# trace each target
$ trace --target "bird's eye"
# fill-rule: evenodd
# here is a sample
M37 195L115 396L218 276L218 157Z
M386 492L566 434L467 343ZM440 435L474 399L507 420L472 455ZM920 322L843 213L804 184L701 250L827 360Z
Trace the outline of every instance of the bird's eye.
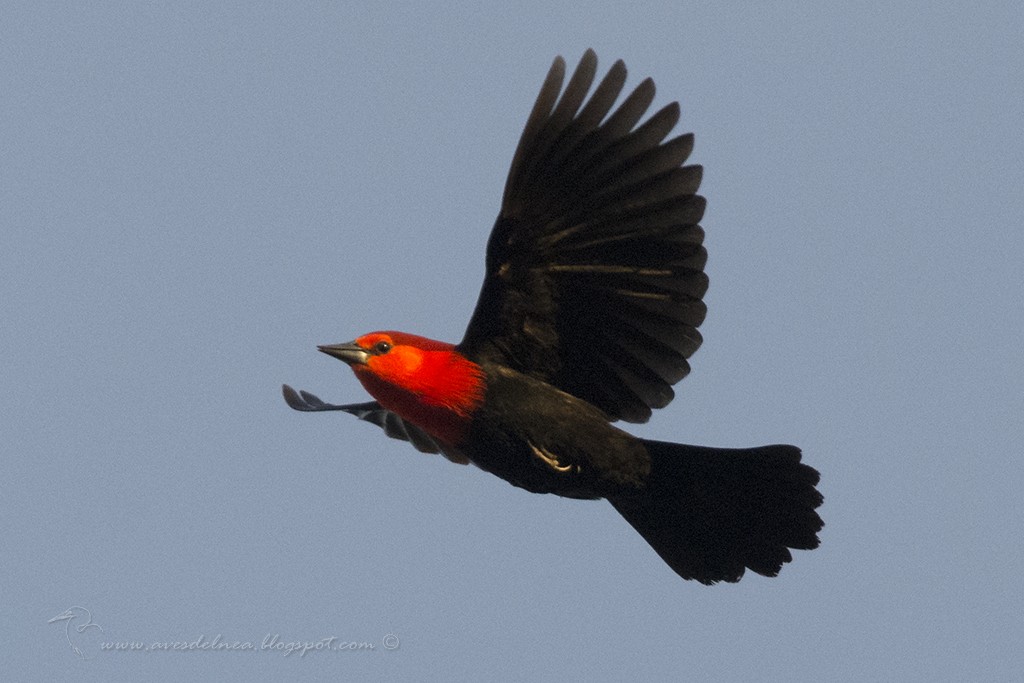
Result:
M391 343L382 340L376 343L373 348L376 354L385 354L390 351L392 347Z

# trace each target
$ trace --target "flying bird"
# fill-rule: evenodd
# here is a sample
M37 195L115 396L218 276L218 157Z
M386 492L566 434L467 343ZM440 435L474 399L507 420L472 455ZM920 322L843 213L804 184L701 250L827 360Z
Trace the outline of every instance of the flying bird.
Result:
M555 58L529 116L511 164L500 209L486 248L486 272L478 302L461 343L451 344L397 331L373 331L347 343L319 346L319 350L348 364L373 401L346 405L327 404L311 393L282 386L287 405L299 411L343 411L382 427L388 436L408 441L421 452L440 453L455 463L472 464L528 491L582 499L607 499L678 575L707 584L739 581L746 569L772 577L792 558L790 549L816 549L820 530L818 472L801 461L801 450L791 445L722 449L640 439L613 425L618 420L640 424L674 398L673 386L691 371L688 360L703 342L698 328L705 318L706 256L701 225L706 200L697 194L703 167L684 164L693 149L693 134L667 138L679 119L679 103L668 104L641 123L656 93L652 79L645 79L615 108L628 72L618 60L588 96L597 74L597 56L588 49L565 87L566 63Z

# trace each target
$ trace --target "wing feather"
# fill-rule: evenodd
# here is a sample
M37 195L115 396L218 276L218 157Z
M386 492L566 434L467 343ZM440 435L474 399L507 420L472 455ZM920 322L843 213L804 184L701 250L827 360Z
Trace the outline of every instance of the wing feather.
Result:
M697 327L704 321L707 283L701 221L706 201L696 193L702 178L701 166L683 166L693 149L693 134L669 137L681 114L674 101L641 122L655 98L654 82L644 80L614 108L626 82L626 67L618 60L586 99L597 74L597 57L588 49L565 87L566 65L561 57L555 59L534 105L513 158L500 213L488 242L486 274L478 304L459 349L473 359L497 363L550 383L597 406L614 419L641 422L674 398L672 386L689 372L688 359L702 343Z
M287 404L295 410L306 412L339 411L348 413L362 420L380 426L386 435L392 438L409 442L420 452L431 454L441 453L449 460L458 464L468 464L469 460L464 455L450 449L446 450L422 430L392 412L385 409L375 401L353 404L331 404L323 401L315 395L305 391L297 391L288 385L282 385L282 392Z

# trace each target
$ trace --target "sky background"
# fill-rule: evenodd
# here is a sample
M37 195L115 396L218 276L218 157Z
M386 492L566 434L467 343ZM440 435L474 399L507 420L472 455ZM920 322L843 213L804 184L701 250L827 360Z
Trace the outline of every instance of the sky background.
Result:
M480 3L4 3L0 32L0 520L0 667L6 680L501 679L1017 680L1024 669L1023 492L1024 488L1024 235L1024 10L1019 3L780 3L772 11L751 3L560 3L547 0L490 7ZM484 248L517 138L553 56L562 53L573 66L587 46L598 51L601 73L620 57L630 69L629 86L654 76L659 106L678 99L704 175L709 286L703 344L673 403L633 431L645 437L731 447L794 442L822 475L822 546L797 555L774 580L748 574L739 584L710 587L680 580L609 505L528 494L480 471L424 455L347 415L295 413L279 396L283 381L337 403L367 400L346 367L314 350L373 329L400 329L450 341L460 340L482 280ZM217 638L254 645L245 651L108 652L101 642L189 643ZM286 655L281 646L330 638L375 649ZM76 632L82 621L47 623L74 605L90 610L97 627Z

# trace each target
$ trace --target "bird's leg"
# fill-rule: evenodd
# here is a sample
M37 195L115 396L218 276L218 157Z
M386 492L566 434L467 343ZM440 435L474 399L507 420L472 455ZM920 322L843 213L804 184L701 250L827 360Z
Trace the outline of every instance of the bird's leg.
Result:
M578 471L577 467L571 464L562 465L557 456L537 447L530 443L529 445L534 455L551 468L557 472L562 473L570 472L574 470Z

